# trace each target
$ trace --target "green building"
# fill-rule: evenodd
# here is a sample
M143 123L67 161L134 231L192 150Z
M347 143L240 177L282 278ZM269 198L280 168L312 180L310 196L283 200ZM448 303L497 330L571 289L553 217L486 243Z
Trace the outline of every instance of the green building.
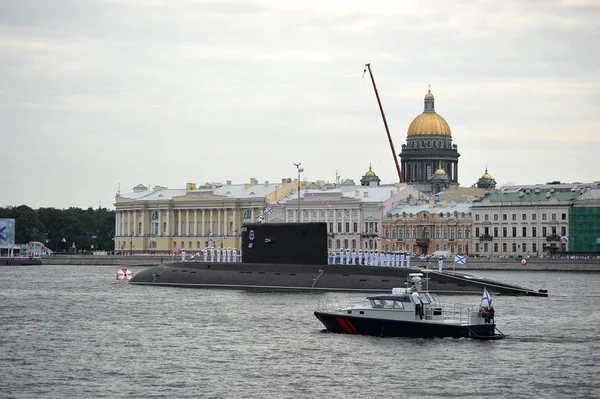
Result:
M570 236L568 237L569 241L569 252L600 252L600 189L591 189L583 194L573 201L573 205L569 213Z

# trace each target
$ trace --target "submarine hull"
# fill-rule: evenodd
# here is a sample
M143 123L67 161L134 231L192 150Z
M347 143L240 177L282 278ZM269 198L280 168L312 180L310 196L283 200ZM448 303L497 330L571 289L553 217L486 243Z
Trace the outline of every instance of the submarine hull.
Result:
M405 286L409 273L423 272L415 268L399 268L375 266L337 265L245 263L175 262L146 269L138 273L130 280L130 284L170 286L197 288L223 288L265 290L365 292L390 292L392 288ZM427 271L423 287L434 293L445 294L481 294L485 288L497 295L547 296L547 292L541 291L536 292L530 289L460 273L440 273L436 271Z

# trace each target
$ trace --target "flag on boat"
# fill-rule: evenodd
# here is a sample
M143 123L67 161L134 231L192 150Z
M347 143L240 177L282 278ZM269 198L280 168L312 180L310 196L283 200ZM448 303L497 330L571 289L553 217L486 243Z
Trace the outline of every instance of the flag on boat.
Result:
M304 172L304 168L301 166L299 166L298 169L298 173Z
M457 264L466 264L467 256L465 255L463 256L459 255L455 255L454 263L455 262Z
M562 236L560 237L561 241L561 242L566 243L568 243L569 240L567 236Z
M482 299L483 305L489 308L491 308L493 307L492 303L492 299L488 292L486 287L484 287L484 291Z
M266 207L264 211L265 213L266 214L272 214L272 209L268 207L267 208Z

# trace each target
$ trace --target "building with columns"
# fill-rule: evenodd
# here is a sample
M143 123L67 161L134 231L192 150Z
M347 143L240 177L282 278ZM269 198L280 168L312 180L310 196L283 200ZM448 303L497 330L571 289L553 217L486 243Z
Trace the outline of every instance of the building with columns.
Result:
M319 181L311 184L301 191L298 199L297 192L277 201L269 202L268 207L273 211L268 216L267 222L323 222L327 223L328 239L328 248L332 250L347 249L354 250L376 249L380 247L380 241L378 237L382 231L382 221L384 216L392 207L395 203L419 197L420 193L414 187L404 184L360 186L355 185L353 180L348 179L337 185Z
M429 192L436 187L440 188L439 173L436 177L436 171L443 171L447 176L447 181L442 182L446 189L453 189L459 187L458 176L458 160L460 156L457 145L452 143L452 138L450 126L442 116L436 113L434 105L435 99L430 89L424 99L424 112L416 117L409 126L407 134L407 143L402 145L402 150L400 154L402 174L405 182L415 185L421 192ZM433 177L436 181L430 182Z
M438 201L430 200L426 202L412 202L405 204L399 204L390 211L383 220L384 235L383 240L385 250L404 251L420 255L430 255L439 250L451 254L464 254L470 252L472 218L470 202L458 203L454 200L444 200Z
M117 193L115 203L116 212L114 246L115 251L131 253L168 253L175 247L191 252L199 251L208 246L239 248L241 244L241 236L239 228L243 223L257 221L259 216L264 214L266 204L278 200L296 190L298 182L283 178L281 183L271 184L267 182L260 184L252 177L249 184L209 183L199 187L190 182L185 189L169 189L165 187L157 187L151 188L141 185L136 186L131 193ZM308 184L301 181L301 188Z
M546 184L506 187L488 192L472 204L473 222L473 249L475 254L490 256L537 256L558 251L564 252L569 250L568 236L570 235L569 218L573 201L589 188L587 184L562 184L557 182Z

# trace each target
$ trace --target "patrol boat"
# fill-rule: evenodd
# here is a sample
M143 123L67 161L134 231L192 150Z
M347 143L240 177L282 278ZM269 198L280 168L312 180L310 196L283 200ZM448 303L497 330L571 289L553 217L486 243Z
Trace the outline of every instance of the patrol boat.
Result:
M133 284L203 288L227 288L251 290L326 291L389 293L392 288L403 286L409 274L420 269L378 266L328 264L327 245L327 228L326 223L255 223L242 225L242 262L201 262L196 259L191 262L169 262L137 272L129 282ZM548 296L546 291L534 291L527 288L459 273L440 273L432 271L429 275L429 292L444 294L479 294L486 285L497 294L509 295Z
M485 340L505 338L505 335L498 330L495 324L491 298L485 289L482 304L477 305L455 304L452 308L447 308L442 305L437 295L426 291L419 294L423 308L423 319L417 314L413 293L421 288L422 273L410 273L410 279L411 287L401 288L394 288L391 295L376 295L367 297L368 302L367 306L353 306L342 308L333 307L327 302L319 304L319 309L313 313L329 331L337 333L359 334L376 336L407 337L419 337L423 338L440 337L471 338Z

